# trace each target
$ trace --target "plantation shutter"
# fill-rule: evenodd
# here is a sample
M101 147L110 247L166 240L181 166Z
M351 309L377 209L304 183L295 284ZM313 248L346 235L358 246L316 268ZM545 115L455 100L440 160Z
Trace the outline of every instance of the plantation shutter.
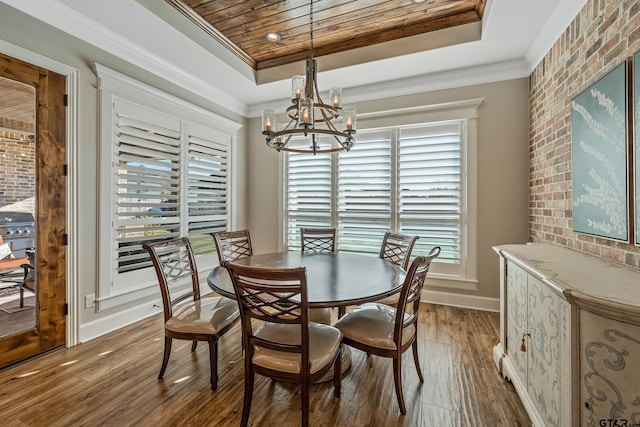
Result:
M299 228L304 227L331 227L331 202L332 192L331 155L327 153L313 155L298 153L288 153L287 160L287 205L288 217L286 235L287 233L287 249L292 250L300 250L300 235Z
M390 229L390 220L392 212L391 188L392 184L391 155L391 130L381 130L379 131L358 132L357 143L350 152L339 152L337 190L338 199L337 212L338 218L339 250L377 254L379 253L384 233Z
M143 242L180 236L180 183L181 165L180 142L180 122L170 117L119 100L114 106L117 140L114 169L115 177L115 228L117 235L117 271L121 273L150 265L148 254L141 248Z
M195 254L212 253L215 249L211 235L212 232L226 230L228 222L227 196L228 192L229 152L228 137L219 133L200 126L188 125L188 175L187 179L188 193L188 236Z
M401 233L420 236L413 251L413 255L425 255L434 246L440 246L442 251L437 261L442 262L460 264L461 193L461 122L453 122L401 129L399 140L399 191L399 229Z

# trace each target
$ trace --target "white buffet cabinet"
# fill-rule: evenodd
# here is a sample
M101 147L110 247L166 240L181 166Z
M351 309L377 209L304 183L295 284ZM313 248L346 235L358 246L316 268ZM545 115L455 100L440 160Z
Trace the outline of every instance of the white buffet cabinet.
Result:
M501 374L512 382L535 426L640 426L640 272L596 257L551 244L527 244L523 245L504 245L493 248L500 255L501 291L500 341L493 349L494 362Z

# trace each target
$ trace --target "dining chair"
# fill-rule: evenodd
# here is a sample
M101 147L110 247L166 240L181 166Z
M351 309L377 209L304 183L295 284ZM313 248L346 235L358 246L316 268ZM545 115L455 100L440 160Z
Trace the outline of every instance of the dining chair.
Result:
M217 232L211 233L214 238L220 265L227 261L233 261L239 258L245 257L253 255L250 235L249 230L245 230L222 232ZM314 322L326 324L331 324L332 317L330 308L315 308L310 310L310 320Z
M232 231L224 231L211 233L214 239L215 244L219 261L219 265L222 265L224 261L232 261L242 257L252 256L253 254L249 230L243 229L244 230Z
M336 228L300 228L301 242L301 253L331 253L336 252Z
M413 248L419 236L413 236L396 233L386 232L381 247L380 254L380 258L401 266L405 271L408 268ZM394 307L398 305L399 294L397 293L380 300L378 302L389 305Z
M339 398L341 385L341 345L342 333L337 329L329 325L314 323L309 320L306 268L276 269L243 266L229 262L224 263L230 274L240 309L244 349L245 380L244 399L241 426L247 426L251 408L255 373L269 378L301 384L302 425L307 427L309 420L309 403L310 385L318 381L333 365L334 395Z
M411 263L401 290L397 308L378 303L366 303L356 307L347 313L336 322L335 326L344 333L343 343L371 354L393 359L393 370L396 394L401 413L405 415L406 411L402 388L402 354L412 346L413 352L413 358L420 382L424 381L418 358L418 343L417 345L419 307L421 294L431 263L440 253L440 247L434 247L427 256L419 256Z
M301 253L335 253L336 228L300 228L301 240ZM310 310L310 319L316 322L326 324L331 324L332 320L331 308L314 308Z
M195 351L199 340L208 342L210 363L210 380L212 392L217 389L218 378L217 374L218 344L219 338L232 328L239 319L238 305L234 300L222 297L201 297L198 273L192 249L187 237L143 244L143 248L149 253L155 269L163 300L165 338L163 359L158 379L163 378L170 356L173 339L194 341L190 350Z
M398 233L386 232L383 239L379 256L380 258L401 266L405 271L408 268L412 251L416 241L420 236L415 236L400 234Z

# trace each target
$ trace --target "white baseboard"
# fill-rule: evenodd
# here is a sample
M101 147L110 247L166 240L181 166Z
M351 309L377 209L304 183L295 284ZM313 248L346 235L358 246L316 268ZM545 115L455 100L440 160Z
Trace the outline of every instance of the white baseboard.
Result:
M142 304L105 316L93 321L81 324L79 328L79 342L85 342L124 327L158 313L162 312L162 303L160 299L152 301L148 301ZM423 302L489 311L499 311L499 298L480 297L476 296L429 290L423 290L422 299ZM203 289L203 294L207 292Z
M162 312L162 302L159 298L158 300L144 303L124 310L122 310L93 321L81 324L79 328L79 342L82 343L96 338L108 333L124 327L148 317Z
M423 302L467 308L487 311L500 312L500 298L493 298L447 292L423 289L421 300Z
M80 325L78 334L80 343L88 341L119 329L163 311L163 304L161 298L159 297L151 301L147 301L143 303L125 310L115 312L90 322L84 323ZM205 285L203 285L201 280L200 291L202 296L212 294L212 290Z

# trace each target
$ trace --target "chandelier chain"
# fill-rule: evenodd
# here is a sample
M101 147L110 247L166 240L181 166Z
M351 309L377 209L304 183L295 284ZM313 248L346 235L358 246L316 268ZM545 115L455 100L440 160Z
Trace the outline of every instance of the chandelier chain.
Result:
M314 57L314 40L313 35L314 37L313 20L313 0L311 0L310 3L310 49L311 59L315 58Z

